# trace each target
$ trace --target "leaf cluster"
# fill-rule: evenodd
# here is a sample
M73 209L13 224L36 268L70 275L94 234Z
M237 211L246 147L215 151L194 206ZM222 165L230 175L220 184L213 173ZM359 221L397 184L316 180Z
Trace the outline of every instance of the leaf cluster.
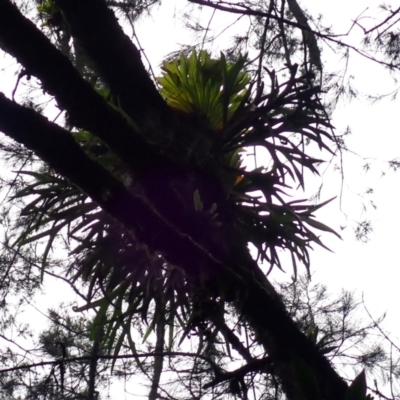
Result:
M320 87L315 86L312 74L300 73L297 65L288 65L284 75L265 69L269 82L264 86L258 81L253 82L245 67L246 57L241 55L231 62L223 54L215 60L206 52L195 52L164 64L164 71L159 80L161 94L156 90L140 61L140 52L123 34L111 11L101 2L84 3L56 0L69 26L59 26L63 38L70 33L85 49L104 83L85 82L85 71L75 67L18 14L18 9L7 3L9 12L38 46L43 55L56 62L55 75L67 80L49 79L36 59L28 59L28 64L69 115L67 130L0 97L1 105L24 115L28 122L22 130L17 119L5 119L4 131L36 151L51 167L32 172L28 168L20 174L30 178L24 187L15 188L14 200L26 200L16 232L16 249L43 242L41 269L43 275L51 261L50 254L61 242L69 254L66 279L73 285L79 282L86 288L85 304L74 309L78 311L97 310L89 336L95 343L101 341L105 349L115 358L128 348L140 367L135 330L154 352L153 391L156 396L164 364L161 352L182 344L185 338L198 337L198 355L217 378L221 373L221 347L234 348L248 363L231 383L231 391L244 396L247 384L240 380L249 373L269 367L269 360L252 354L256 341L283 366L280 378L287 389L293 387L293 371L288 361L295 352L309 365L322 365L315 373L335 392L343 392L344 384L317 350L297 329L270 283L250 255L246 245L250 242L257 246L258 256L281 268L279 250L287 249L292 256L296 274L298 260L309 268L309 250L313 243L322 244L314 230L334 232L313 217L321 205L286 200L292 186L303 186L306 170L316 174L321 160L311 156L310 148L329 150L331 124L319 100ZM253 149L263 149L268 155L262 168L249 168L240 157ZM95 19L89 27L82 16L94 12L113 40L105 38ZM236 330L253 329L251 340L244 347ZM7 48L23 53L21 45L9 38ZM26 125L34 126L41 135L28 135ZM81 95L76 97L58 87L57 82ZM125 81L119 77L133 71L138 72ZM61 155L60 142L67 152ZM91 34L94 25L99 36Z
M331 139L325 129L330 127L318 104L318 88L312 87L308 76L297 76L297 67L289 68L290 78L280 85L274 71L270 72L270 87L265 93L259 92L250 97L249 75L244 71L245 57L240 57L236 63L227 62L223 54L220 59L211 59L207 52L193 53L188 57L180 56L177 60L164 64L164 74L159 80L161 91L171 106L189 114L202 115L210 126L214 144L210 149L213 153L212 173L221 181L229 201L226 210L216 203L208 205L207 194L194 186L191 197L181 205L210 220L218 228L223 222L227 209L233 215L241 235L256 246L260 257L282 268L278 252L279 248L289 250L297 274L296 258L309 268L308 249L313 243L323 245L313 229L334 233L331 229L315 219L313 213L327 203L311 205L304 201L287 201L285 196L286 182L297 182L304 187L304 168L317 173L316 165L321 161L308 156L305 141L314 142L321 148L328 149L323 138ZM80 278L88 282L87 305L79 309L98 308L98 320L106 315L109 322L105 336L110 352L115 344L114 355L118 353L125 338L129 338L129 326L136 321L149 323L149 334L162 317L172 329L175 317L182 328L190 326L193 304L187 296L193 289L182 270L167 263L161 255L153 255L129 235L80 190L52 171L42 172L23 172L35 180L16 193L15 198L34 197L22 209L21 216L25 221L24 228L17 241L19 247L43 239L47 240L42 257L42 274L48 263L49 254L59 234L66 235L68 252L71 260L69 272L73 282ZM110 150L105 147L89 132L81 130L73 133L75 139L88 154L122 180L128 172ZM240 165L239 153L254 146L267 148L271 161L270 166L249 170ZM130 347L134 351L133 340Z

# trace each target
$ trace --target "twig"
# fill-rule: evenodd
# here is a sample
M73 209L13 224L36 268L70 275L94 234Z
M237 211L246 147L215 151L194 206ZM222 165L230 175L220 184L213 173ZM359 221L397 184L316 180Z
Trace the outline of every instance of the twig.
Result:
M380 60L364 52L349 44L334 38L333 35L328 35L314 30L309 27L300 24L279 16L267 12L251 9L242 5L243 9L225 6L220 3L216 4L208 0L187 0L190 2L197 4L214 8L223 11L238 14L261 17L269 17L277 21L310 33L325 40L330 41L342 47L345 47L352 50L363 57L392 69L400 69L400 66ZM334 35L338 37L343 35Z

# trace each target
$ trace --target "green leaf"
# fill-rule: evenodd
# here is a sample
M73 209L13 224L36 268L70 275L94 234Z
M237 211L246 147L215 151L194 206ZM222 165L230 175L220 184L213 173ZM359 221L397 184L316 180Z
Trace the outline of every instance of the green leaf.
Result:
M200 190L196 189L193 195L194 207L196 211L203 211L203 204L201 200L199 191Z
M178 59L168 62L164 62L162 67L163 75L157 79L161 87L160 92L171 106L187 113L194 113L201 117L205 117L211 126L216 129L222 128L234 113L247 95L246 87L251 80L244 68L246 56L240 56L235 64L226 61L225 56L221 53L220 59L212 59L206 51L197 52L193 51L188 58L182 53Z

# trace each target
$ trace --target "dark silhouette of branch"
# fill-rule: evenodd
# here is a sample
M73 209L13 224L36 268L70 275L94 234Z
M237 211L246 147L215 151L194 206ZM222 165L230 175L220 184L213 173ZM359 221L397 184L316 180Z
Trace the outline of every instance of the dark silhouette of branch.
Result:
M85 1L77 0L56 0L56 4L60 7L71 28L72 36L78 40L79 44L93 63L94 67L106 83L113 95L117 97L123 110L135 120L139 125L148 118L156 117L162 120L166 116L171 117L171 111L162 98L150 78L141 60L140 52L121 28L114 14L107 6L106 1L90 0Z
M73 124L90 131L106 142L115 153L127 164L137 169L149 164L153 165L163 158L148 143L135 133L134 129L121 116L117 111L113 110L101 96L94 91L90 84L84 81L67 57L57 50L37 27L20 13L17 7L7 0L0 0L0 27L1 47L20 62L30 75L36 76L42 83L43 89L55 97L59 107L68 112L68 116ZM139 97L143 100L143 93L136 97L132 92L131 98ZM146 81L152 82L147 75Z
M96 330L94 337L91 352L91 356L89 364L88 387L88 400L96 400L96 384L97 368L97 364L99 357L101 349L101 344L103 340L104 336L104 332L106 320L106 316L104 314L101 319L98 323L98 326L92 328Z
M209 318L217 327L227 341L232 347L234 349L248 362L252 360L253 358L250 353L248 349L245 347L241 341L227 325L223 319L223 316L218 316L220 321L216 322L214 317Z
M320 56L320 52L316 38L316 37L309 25L308 20L306 16L300 6L298 5L297 0L287 0L288 5L290 10L298 23L302 28L303 35L304 37L304 41L309 51L310 57L310 63L314 66L320 71L322 71L322 64Z
M298 399L299 395L293 371L293 358L299 358L309 367L319 383L327 400L343 399L347 386L327 360L301 332L285 310L278 294L250 255L246 240L236 233L229 221L220 228L209 224L205 216L193 209L176 212L182 208L176 193L167 185L172 176L177 176L180 182L192 182L191 193L203 183L208 190L214 182L208 174L202 174L198 171L187 171L175 165L145 174L138 179L136 192L130 191L115 177L86 155L68 132L30 109L20 106L0 94L0 131L32 150L52 168L84 191L106 212L122 225L128 234L148 246L150 251L162 254L170 265L177 265L195 282L203 281L210 293L218 295L221 285L231 288L233 295L229 300L254 332L257 340L265 349L289 399ZM57 51L32 23L22 16L16 7L8 0L0 0L0 28L1 46L18 60L29 72L41 80L44 88L55 97L61 107L68 111L73 123L96 134L124 161L135 169L158 166L162 162L157 151L143 140L79 75L67 58ZM121 35L121 29L102 1L57 0L75 35L93 60L106 83L115 90L124 109L128 114L143 118L159 114L163 124L170 123L168 111L144 70L139 51ZM218 205L221 214L228 211ZM157 207L148 200L159 201ZM117 79L120 73L123 79Z
M242 4L234 4L226 2L219 1L218 3L213 2L210 0L188 0L189 2L201 5L210 7L218 10L236 14L261 17L268 18L284 23L286 25L301 29L302 30L306 30L321 37L319 33L311 29L308 25L304 25L276 15L270 12L266 12L257 10L254 10L249 7Z
M371 314L369 310L366 305L364 298L364 295L362 295L362 303L367 314L374 325L378 330L383 337L390 343L390 345L398 351L400 352L400 347L395 344L383 330L380 325L380 322L382 321L376 321L376 320Z
M68 132L30 109L17 105L0 94L0 111L3 116L0 120L0 129L6 134L33 150L48 164L80 187L105 210L138 238L148 245L152 251L161 251L169 262L183 267L188 275L197 275L197 271L206 266L217 275L210 281L217 285L220 278L237 292L235 306L254 330L259 343L263 345L277 364L281 366L280 374L286 377L286 385L293 388L292 356L295 355L303 360L315 373L322 385L337 398L344 396L346 385L333 369L328 362L298 329L281 304L275 290L249 254L245 244L230 243L231 239L227 239L224 247L209 249L203 238L196 238L204 229L192 224L190 233L183 232L171 222L167 220L142 198L134 196L118 181L98 164L86 156Z
M170 222L157 212L143 197L133 196L120 182L101 166L86 155L67 131L38 114L33 110L19 105L9 100L0 93L0 129L8 136L36 152L39 157L57 171L83 190L107 212L124 226L130 232L135 231L135 235L145 243L154 251L161 251L167 255L171 263L184 266L191 265L194 258L201 262L216 264L221 268L222 262L218 260L205 248L188 234L181 232ZM157 231L159 235L153 235ZM182 252L182 248L188 249Z
M360 26L363 30L365 35L371 33L387 23L388 22L394 17L399 14L400 10L400 7L395 10L396 11L391 11L390 15L378 24L371 28L367 30L364 28L359 24L357 25Z
M137 358L141 358L156 357L160 356L165 357L187 357L200 358L209 363L214 367L217 368L211 359L202 355L197 353L183 352L164 352L160 353L152 352L144 353L132 355L99 355L95 356L96 359L100 360L121 360ZM13 367L9 368L0 369L0 374L15 371L34 368L39 367L50 365L58 365L61 360L53 360L49 361L43 361L36 363L26 364ZM85 361L90 361L95 357L91 356L72 357L64 358L63 361L65 364L69 363Z
M285 25L294 27L327 41L334 43L340 46L351 50L365 58L391 69L395 69L399 70L400 66L392 63L388 63L372 56L351 45L337 39L338 36L346 36L347 34L334 35L324 34L312 29L308 26L305 26L298 23L276 15L266 12L258 10L255 10L247 6L240 4L234 4L226 2L222 2L215 3L209 0L188 0L189 2L217 9L222 11L236 14L268 18L275 20L284 24Z
M223 382L230 380L240 380L244 378L247 373L252 372L260 372L266 368L272 365L272 360L268 357L261 359L253 360L249 362L243 366L233 371L226 372L222 373L210 382L204 385L203 388L205 389L213 387Z
M159 354L163 352L164 347L165 323L165 318L162 312L163 309L161 303L162 299L158 299L156 306L155 315L159 316L155 327L156 339L155 348L155 352ZM153 375L151 381L151 386L148 398L151 400L155 400L160 397L158 393L159 385L163 368L164 357L160 355L155 357L154 362L154 370Z

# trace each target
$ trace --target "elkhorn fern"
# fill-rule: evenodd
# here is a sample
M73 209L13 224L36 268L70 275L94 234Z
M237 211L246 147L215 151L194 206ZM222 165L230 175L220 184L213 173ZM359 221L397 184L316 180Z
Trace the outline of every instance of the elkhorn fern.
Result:
M240 56L235 63L228 62L222 52L220 59L212 59L206 51L202 50L198 54L194 50L188 58L182 54L179 58L162 64L163 74L158 80L160 91L170 106L186 113L194 113L205 118L212 128L216 130L222 129L248 95L246 87L251 80L244 67L247 56Z

